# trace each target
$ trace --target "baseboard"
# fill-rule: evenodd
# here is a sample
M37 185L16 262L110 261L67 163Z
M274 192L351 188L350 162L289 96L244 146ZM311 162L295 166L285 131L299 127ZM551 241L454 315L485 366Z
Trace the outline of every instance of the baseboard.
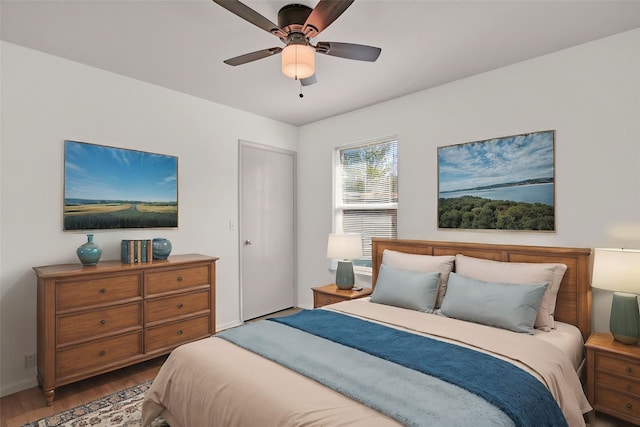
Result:
M10 385L2 385L0 388L0 397L3 397L31 388L38 386L37 379L33 378L34 379L21 381Z
M223 324L216 325L216 332L219 332L223 330L238 326L243 324L239 320L235 320L237 321L230 322Z

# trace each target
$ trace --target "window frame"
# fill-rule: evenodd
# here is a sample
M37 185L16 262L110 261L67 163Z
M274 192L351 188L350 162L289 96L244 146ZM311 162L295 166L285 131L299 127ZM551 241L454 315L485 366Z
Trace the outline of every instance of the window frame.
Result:
M397 231L398 227L397 220L399 195L398 194L398 159L399 141L397 136L391 136L372 140L334 147L333 154L333 162L332 167L333 171L332 194L332 229L334 233L340 233L344 232L342 219L345 210L391 210L395 211L395 222L393 226L393 235L397 237ZM371 146L387 144L390 143L395 143L395 159L396 193L395 202L363 203L344 203L342 198L343 190L341 155L343 151L352 149L365 148ZM371 256L365 256L353 261L355 274L372 275L371 261L372 262ZM337 265L337 260L331 260L331 269L334 271ZM363 253L367 253L366 247L363 243ZM370 246L368 252L372 252Z

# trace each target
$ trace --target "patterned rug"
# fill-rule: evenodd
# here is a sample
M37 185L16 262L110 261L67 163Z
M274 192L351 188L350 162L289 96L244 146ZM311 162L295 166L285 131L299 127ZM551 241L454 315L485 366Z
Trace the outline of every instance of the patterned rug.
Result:
M145 392L150 388L151 380L133 387L125 389L89 403L62 412L22 426L23 427L77 427L100 426L136 427L141 426L141 410ZM168 424L159 417L150 426L155 427L168 427Z

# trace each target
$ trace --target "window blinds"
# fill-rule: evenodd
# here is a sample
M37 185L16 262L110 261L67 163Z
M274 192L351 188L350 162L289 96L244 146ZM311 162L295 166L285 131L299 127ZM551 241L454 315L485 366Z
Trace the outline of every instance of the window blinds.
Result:
M397 238L398 169L397 164L397 139L359 146L339 149L339 161L337 173L336 204L336 232L351 233L361 233L363 242L363 256L371 259L371 237Z

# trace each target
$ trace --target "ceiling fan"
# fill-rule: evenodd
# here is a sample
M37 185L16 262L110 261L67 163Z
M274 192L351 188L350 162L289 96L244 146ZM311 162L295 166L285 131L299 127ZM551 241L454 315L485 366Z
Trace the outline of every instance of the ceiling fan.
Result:
M316 37L333 22L352 4L354 0L320 0L314 9L300 4L290 4L281 8L278 13L278 26L254 10L237 0L212 0L239 17L276 36L285 44L285 48L273 47L253 52L225 60L224 63L234 66L240 65L282 53L282 71L286 76L299 80L304 87L316 82L314 52L327 55L349 59L372 62L376 61L381 52L381 48L358 44L334 42L319 42L312 44L311 39Z

